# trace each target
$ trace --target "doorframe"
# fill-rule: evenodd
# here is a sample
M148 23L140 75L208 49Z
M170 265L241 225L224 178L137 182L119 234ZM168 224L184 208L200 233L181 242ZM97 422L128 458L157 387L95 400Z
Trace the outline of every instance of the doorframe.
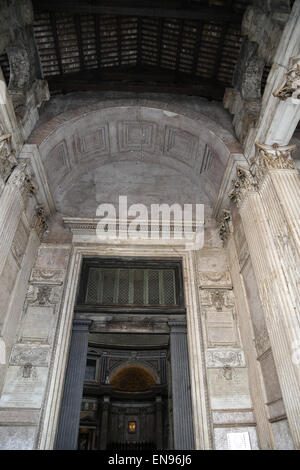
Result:
M185 298L187 330L188 353L189 357L194 436L195 442L195 449L202 450L212 449L212 436L209 403L208 397L203 339L200 315L201 315L197 285L196 252L186 250L178 245L158 246L150 243L145 246L138 246L107 244L103 245L95 244L73 244L72 248L67 276L60 313L60 319L56 333L52 356L52 366L49 373L47 390L44 402L44 408L38 432L38 441L37 448L41 450L53 449L55 444L56 432L58 424L63 391L64 381L67 365L76 297L79 284L82 261L85 256L127 257L176 258L182 260L183 281Z

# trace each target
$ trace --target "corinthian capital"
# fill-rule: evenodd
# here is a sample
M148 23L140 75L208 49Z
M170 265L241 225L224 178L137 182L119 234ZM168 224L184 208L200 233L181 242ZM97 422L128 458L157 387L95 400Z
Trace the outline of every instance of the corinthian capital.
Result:
M273 93L274 96L279 98L279 99L284 101L291 97L292 104L300 104L300 58L291 58L290 61L288 70L286 74L283 82Z
M19 163L14 169L8 181L8 185L13 185L19 189L23 198L25 204L28 197L36 193L38 187L34 181L34 179L29 161L25 160Z
M232 182L233 188L228 195L230 199L231 199L239 206L240 206L247 194L256 190L256 183L255 179L250 172L250 171L240 167L237 167L237 177Z
M251 169L252 174L256 172L263 174L269 169L286 169L288 170L295 169L295 163L292 157L293 152L296 150L296 145L280 146L277 144L273 144L272 146L258 143L256 143L256 158L252 164Z
M11 148L11 134L1 133L0 138L0 175L3 181L5 182L11 174L13 168L16 164L16 160Z

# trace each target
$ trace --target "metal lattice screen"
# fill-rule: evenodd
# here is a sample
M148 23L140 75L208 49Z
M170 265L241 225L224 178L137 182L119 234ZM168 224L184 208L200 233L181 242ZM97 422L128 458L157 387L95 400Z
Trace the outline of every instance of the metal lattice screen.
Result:
M175 269L113 268L105 268L91 267L89 270L86 297L85 301L89 304L106 305L142 305L146 306L153 305L176 305L176 294Z

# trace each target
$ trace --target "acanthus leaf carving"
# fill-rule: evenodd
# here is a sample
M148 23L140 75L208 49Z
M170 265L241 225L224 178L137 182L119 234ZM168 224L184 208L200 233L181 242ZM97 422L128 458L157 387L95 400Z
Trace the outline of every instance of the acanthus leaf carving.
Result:
M296 149L296 145L280 146L276 143L271 146L266 144L256 143L256 158L252 162L250 167L250 171L252 175L256 180L259 186L268 170L277 170L275 169L284 170L282 169L291 170L295 170L295 164L292 155Z
M27 198L31 196L37 192L38 188L37 184L35 183L30 163L27 159L22 160L14 169L8 180L8 184L17 187L21 193L25 205L27 201Z
M0 138L0 175L4 183L8 179L17 163L14 153L11 147L11 134L3 133L2 125L0 128L1 133Z
M256 156L251 162L249 169L237 167L237 177L232 182L233 188L228 195L237 205L239 207L248 193L258 191L266 173L270 170L280 169L293 170L296 168L292 155L296 149L296 145L280 146L276 143L271 146L266 144L256 143ZM221 225L220 233L221 237L225 237L225 224L223 228Z
M221 223L219 229L219 233L221 240L225 241L228 237L232 230L231 222L230 220L231 218L230 211L224 209L222 215Z
M249 192L257 191L257 184L255 179L249 170L245 169L246 168L237 167L237 177L232 182L233 188L228 195L230 199L232 199L239 207L242 203L244 199Z
M284 101L291 97L292 104L300 104L300 58L291 58L289 63L289 67L285 76L284 80L278 88L273 92L273 96L279 98L280 100Z

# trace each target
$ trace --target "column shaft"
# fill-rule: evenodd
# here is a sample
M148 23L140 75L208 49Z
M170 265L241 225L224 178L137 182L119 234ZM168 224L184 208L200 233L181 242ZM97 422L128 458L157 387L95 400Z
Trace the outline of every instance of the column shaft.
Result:
M260 193L250 193L247 197L240 210L251 257L265 314L265 317L281 389L291 430L296 447L300 448L300 374L299 365L293 362L293 346L300 337L300 323L296 308L295 297L287 280L286 273L293 267L288 258L284 257L281 251L281 244L277 242L273 232L274 224L274 217L281 218L281 210L275 206L266 213ZM272 200L268 199L271 205Z
M186 327L184 322L169 322L170 330L170 343L171 363L172 385L173 409L174 441L174 449L183 450L190 450L194 449L194 442L193 425L192 412L191 391L189 369L188 347L187 342Z
M62 401L58 431L56 442L56 449L61 450L75 450L77 446L78 433L80 420L80 411L87 356L88 342L88 328L92 321L78 320L74 320L73 327L66 376Z
M1 196L0 203L0 274L2 273L5 263L7 257L10 250L14 235L18 225L21 213L23 209L23 204L22 197L19 190L16 186L7 184L4 188Z
M240 266L235 241L232 234L228 241L227 247L228 251L229 263L235 297L239 318L239 326L243 344L245 349L250 380L249 383L251 398L253 403L255 415L257 423L257 430L259 438L260 446L263 450L269 450L275 447L272 436L271 426L268 420L266 412L264 392L263 391L256 351L253 344L254 333L248 305L246 299L242 277L240 273Z
M299 172L296 170L275 170L270 172L270 177L286 219L290 231L296 245L298 253L300 253L300 181Z
M162 410L162 399L159 395L157 398L156 396L156 441L157 449L159 450L163 449L163 429Z
M100 443L100 450L106 450L107 446L108 432L109 421L110 401L110 397L108 396L104 396L102 406L101 422Z

